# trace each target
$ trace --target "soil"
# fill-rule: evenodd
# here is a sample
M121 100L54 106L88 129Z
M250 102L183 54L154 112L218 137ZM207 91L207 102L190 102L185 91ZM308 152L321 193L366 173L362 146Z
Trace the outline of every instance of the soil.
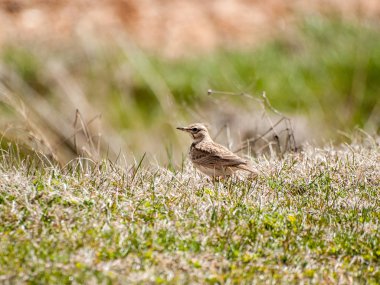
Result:
M292 1L274 0L209 0L205 1L195 0L90 0L0 0L0 45L15 40L57 43L68 41L74 41L103 37L108 40L130 39L141 47L164 55L175 57L196 52L207 52L219 47L245 47L257 44L277 34L289 30L298 19L314 15L333 15L337 17L361 21L377 21L380 17L380 0L320 0L308 1L296 0Z

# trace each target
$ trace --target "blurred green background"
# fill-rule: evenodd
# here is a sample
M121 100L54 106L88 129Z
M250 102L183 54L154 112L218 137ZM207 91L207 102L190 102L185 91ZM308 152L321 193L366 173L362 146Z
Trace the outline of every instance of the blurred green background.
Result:
M187 124L202 120L212 124L214 135L229 119L223 118L226 103L235 115L235 125L239 125L240 116L245 123L243 132L249 132L250 127L260 133L256 126L261 124L260 117L248 117L255 103L247 103L247 97L215 95L207 95L207 89L249 94L257 99L264 90L273 107L288 116L294 123L299 145L307 141L317 144L331 140L337 142L347 139L341 133L349 133L358 128L373 134L380 132L380 30L377 22L351 21L336 17L314 16L299 19L290 33L280 33L259 45L236 48L218 48L208 52L173 58L140 48L131 40L124 39L107 43L99 41L53 45L30 41L16 41L3 44L0 51L1 69L1 123L3 136L2 143L4 148L11 140L55 156L59 161L66 162L79 154L89 156L95 159L106 156L114 160L123 153L127 160L135 159L147 152L154 161L166 162L174 158L178 162L191 140L175 132L177 124ZM296 128L300 119L304 122L302 128Z

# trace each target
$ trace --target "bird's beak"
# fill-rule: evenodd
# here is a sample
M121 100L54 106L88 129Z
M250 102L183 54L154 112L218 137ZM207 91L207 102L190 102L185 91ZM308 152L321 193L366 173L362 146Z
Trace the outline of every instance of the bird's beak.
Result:
M184 131L188 131L188 129L184 127L177 127L178 130Z

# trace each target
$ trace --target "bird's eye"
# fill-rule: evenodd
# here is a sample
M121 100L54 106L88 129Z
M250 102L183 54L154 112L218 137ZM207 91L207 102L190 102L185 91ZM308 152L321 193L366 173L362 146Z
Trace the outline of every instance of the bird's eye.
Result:
M199 130L196 128L192 128L193 133L194 132L197 132Z

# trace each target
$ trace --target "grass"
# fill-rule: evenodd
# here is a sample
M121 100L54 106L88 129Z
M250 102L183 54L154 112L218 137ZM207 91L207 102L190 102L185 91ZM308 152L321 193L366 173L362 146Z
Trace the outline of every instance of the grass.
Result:
M188 162L184 162L182 169L172 171L156 165L145 167L134 165L118 166L107 161L93 163L87 160L77 160L63 168L37 165L35 160L19 157L16 150L2 151L0 158L0 278L4 283L51 284L233 284L296 284L303 283L318 284L357 283L380 284L380 211L380 151L379 138L364 137L349 144L318 149L309 146L299 153L287 154L282 160L272 157L259 157L254 163L262 173L257 181L235 180L213 184L195 174Z
M285 33L258 47L242 50L219 50L210 54L178 59L166 59L144 52L131 43L122 41L106 44L92 39L91 46L76 43L68 49L68 44L61 48L28 43L20 43L2 48L0 52L2 93L0 100L2 132L7 134L21 126L29 125L37 126L38 130L32 130L38 140L48 142L57 154L68 153L61 160L65 163L78 155L72 140L75 133L79 136L78 130L72 127L78 107L86 122L100 115L90 126L94 135L102 134L100 152L114 159L121 150L141 155L145 152L165 153L165 148L171 147L178 153L180 149L180 140L173 130L173 122L187 122L214 120L225 121L220 103L226 101L233 103L237 121L243 110L249 109L245 100L206 96L207 89L237 92L247 92L255 96L265 91L273 106L285 114L308 118L308 133L302 136L318 140L320 138L343 140L338 131L349 132L357 126L373 134L379 133L380 119L379 83L380 71L380 34L376 23L371 24L316 17L310 17L299 21L291 33ZM15 98L12 105L4 99L4 89ZM247 124L253 128L261 123L255 116ZM161 149L149 137L154 137L163 142ZM160 156L156 159L163 162L168 157ZM18 132L8 139L19 138ZM16 106L23 105L19 111ZM222 126L215 125L215 130Z
M291 35L280 36L258 48L241 51L221 50L209 55L182 59L165 59L144 52L127 42L111 45L91 41L95 46L75 46L69 50L28 44L10 45L0 50L0 109L1 113L0 164L0 281L5 283L56 284L243 284L304 283L321 284L380 283L380 234L379 230L380 150L378 135L359 136L347 144L317 148L305 145L299 153L288 153L281 159L269 155L256 157L254 163L262 173L257 181L238 179L213 184L194 172L187 160L177 165L174 156L181 154L181 143L175 133L174 122L192 121L207 114L223 114L218 104L224 100L234 104L238 121L249 104L234 97L219 98L204 95L210 89L257 94L265 90L273 106L281 112L311 117L310 134L324 133L336 138L339 130L349 132L357 126L378 134L380 122L379 113L380 35L376 25L311 18L301 22ZM130 158L147 152L147 159L131 164ZM119 161L127 155L124 164Z
M167 80L170 87L176 97L183 101L191 102L195 98L205 100L202 91L208 87L218 90L230 90L257 94L264 90L270 98L272 104L284 112L308 114L315 120L328 126L331 130L330 135L334 134L336 129L349 130L356 126L363 128L371 117L378 123L380 119L373 114L378 111L380 86L377 79L380 75L380 33L371 26L311 17L300 24L294 35L285 34L253 50L248 50L241 52L225 51L193 60L167 61L158 61L157 68Z

